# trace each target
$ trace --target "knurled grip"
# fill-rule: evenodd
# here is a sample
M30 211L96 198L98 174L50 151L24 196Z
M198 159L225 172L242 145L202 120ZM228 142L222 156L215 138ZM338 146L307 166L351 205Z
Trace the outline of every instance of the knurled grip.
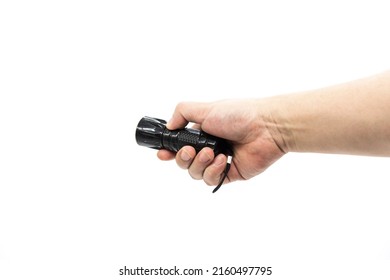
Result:
M186 129L182 129L178 134L178 141L183 144L182 146L188 145L192 146L196 146L200 136L200 133L194 133L194 131L192 131L192 132Z

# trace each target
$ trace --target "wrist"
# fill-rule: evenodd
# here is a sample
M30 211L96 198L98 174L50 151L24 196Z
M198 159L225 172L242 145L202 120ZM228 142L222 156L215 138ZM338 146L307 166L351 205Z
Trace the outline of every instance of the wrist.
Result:
M274 142L284 154L292 151L296 151L296 145L292 127L288 120L290 119L289 115L291 112L289 108L288 96L275 96L258 100L259 104L259 117L264 124L270 135L271 135Z

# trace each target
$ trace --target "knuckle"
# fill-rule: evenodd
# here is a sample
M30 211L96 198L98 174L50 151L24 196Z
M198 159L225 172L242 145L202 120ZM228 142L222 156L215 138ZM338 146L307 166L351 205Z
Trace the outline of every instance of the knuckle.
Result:
M209 168L205 170L203 178L205 183L209 186L212 186L218 184L218 180L219 176L216 171L210 168Z
M194 172L189 169L188 172L192 179L197 180L201 180L203 176L200 174Z
M204 182L209 186L213 186L217 184L218 183L215 183L211 181L204 179Z
M175 110L177 112L181 112L182 110L185 106L186 102L181 102L177 103Z

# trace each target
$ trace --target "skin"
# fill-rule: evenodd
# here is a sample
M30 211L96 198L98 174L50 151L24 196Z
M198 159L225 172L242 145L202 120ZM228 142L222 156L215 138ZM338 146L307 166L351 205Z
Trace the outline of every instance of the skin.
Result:
M225 183L240 180L247 180L261 173L273 163L288 152L305 152L328 153L380 156L390 156L390 71L374 76L338 85L306 92L278 96L260 99L226 100L208 103L183 102L178 104L171 119L166 126L170 129L177 129L185 127L190 122L195 123L195 127L213 135L229 140L233 144L234 155L232 165ZM157 154L160 160L176 160L178 166L189 171L191 177L198 180L203 179L207 185L217 185L222 175L226 162L226 156L221 154L214 158L211 148L204 148L197 155L193 147L185 146L177 154L161 149Z

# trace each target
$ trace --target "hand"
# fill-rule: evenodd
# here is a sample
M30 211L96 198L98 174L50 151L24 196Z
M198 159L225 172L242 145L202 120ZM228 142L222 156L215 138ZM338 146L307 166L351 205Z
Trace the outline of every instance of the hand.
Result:
M261 109L261 103L255 100L230 100L210 103L194 103L186 102L178 104L172 118L167 124L167 128L172 130L185 127L190 122L195 123L194 128L202 130L210 134L229 140L233 147L234 156L228 176L225 182L232 182L238 180L247 180L261 173L284 154L275 141L275 130L270 130L268 126L274 126L275 124L265 118L266 114ZM169 160L176 158L177 165L186 170L187 168L192 178L198 180L203 179L206 184L216 186L220 180L226 165L226 155L220 154L215 157L213 151L209 148L204 148L197 155L194 148L190 146L185 146L175 154L175 153L165 150L158 151L158 157L162 160Z

